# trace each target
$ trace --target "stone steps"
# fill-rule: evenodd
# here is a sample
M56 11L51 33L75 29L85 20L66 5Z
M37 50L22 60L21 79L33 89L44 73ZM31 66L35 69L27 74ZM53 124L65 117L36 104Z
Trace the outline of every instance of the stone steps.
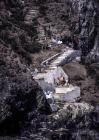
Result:
M38 10L30 9L26 15L24 21L26 24L31 24L31 23L33 19L33 18L37 17L38 13Z
M58 67L56 66L50 66L49 69L52 70L56 69Z
M55 66L55 68L60 65L61 65L61 63L67 59L69 55L70 55L75 51L73 50L68 50L61 55L49 65L49 68L54 68Z
M67 102L75 102L76 98L80 97L80 88L76 86L71 86L73 85L68 84L68 77L61 67L57 67L57 66L61 66L61 63L66 60L70 55L71 58L71 54L75 52L76 51L69 49L71 48L67 48L62 54L53 56L53 57L46 60L41 64L46 64L45 73L38 73L34 79L37 80L37 81L43 90L47 100L53 101L51 102L53 103L49 103L51 108L53 112L56 111L57 111L58 107L58 102L62 103ZM56 83L53 81L58 79L56 78L61 74L61 72L64 77L66 82L64 86L57 85L57 86L56 88ZM53 59L53 62L49 60L52 59ZM48 64L46 63L49 62Z
M55 90L55 94L53 94L55 100L64 101L69 101L67 102L74 101L75 101L76 98L80 97L80 88L75 86L70 85L68 86L60 87L56 87Z
M39 73L33 77L35 80L41 80L45 78L43 77L47 74L45 73Z

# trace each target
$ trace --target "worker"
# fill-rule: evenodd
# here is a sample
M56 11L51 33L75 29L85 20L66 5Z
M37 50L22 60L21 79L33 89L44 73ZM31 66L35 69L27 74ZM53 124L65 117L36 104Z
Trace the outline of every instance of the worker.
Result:
M58 77L59 82L60 83L58 84L63 86L66 82L64 76L60 75L62 76Z

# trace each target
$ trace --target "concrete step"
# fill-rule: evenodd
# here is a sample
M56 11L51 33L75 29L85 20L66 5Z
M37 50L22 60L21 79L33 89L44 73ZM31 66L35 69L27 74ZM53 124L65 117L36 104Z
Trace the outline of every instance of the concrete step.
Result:
M36 17L37 13L29 13L26 15L31 16L35 15Z
M57 65L52 63L48 66L50 67L53 66L57 66Z
M61 94L62 93L66 93L74 89L72 85L68 85L70 86L65 87L67 86L63 87L64 86L60 87L56 87L55 89L55 93Z
M59 59L63 59L67 56L61 56L59 57L57 58Z
M25 20L32 20L33 17L29 17L31 16L27 17L26 16Z
M53 62L52 62L51 66L54 66L59 64L60 62L61 64L61 60L62 61L66 58L66 54L64 54L60 56Z
M37 15L26 15L25 19L31 18L31 19Z
M60 63L52 63L48 66L56 66Z
M50 70L56 69L58 67L56 66L50 66L49 69Z
M66 58L61 58L63 59L57 59L57 62L60 62Z
M46 69L45 71L46 73L52 71L50 69Z
M67 55L67 51L66 53L63 53L62 56L63 56Z
M24 21L26 25L27 24L28 25L32 23L32 21Z
M53 62L52 65L55 65L59 63L61 61L55 61L57 62Z
M62 57L58 57L57 60L61 60L65 58L61 56Z
M33 9L29 10L25 18L26 21L31 20L35 17L37 16L38 12L38 10L34 10Z
M57 60L64 59L65 57L66 56L62 56L62 55L58 57Z
M69 87L56 87L55 92L55 94L53 94L55 100L66 101L71 102L75 101L76 98L80 97L80 88L79 87L70 85Z
M33 14L39 12L37 11L32 11L34 10L28 12L31 14Z
M33 15L27 14L26 17L31 17Z
M53 66L55 65L51 66L47 69L52 70L53 70L57 68L57 66Z
M56 59L60 60L66 58L64 57L66 56L61 56Z
M46 74L47 73L39 73L33 77L35 80L40 80L44 79L44 78Z
M55 64L59 63L65 59L65 58L61 59L57 59L57 60L52 63Z
M67 54L63 54L59 57L65 56Z

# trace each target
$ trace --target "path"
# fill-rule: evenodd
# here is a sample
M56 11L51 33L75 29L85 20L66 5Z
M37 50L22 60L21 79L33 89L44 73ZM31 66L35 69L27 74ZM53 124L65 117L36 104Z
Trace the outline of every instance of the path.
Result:
M29 24L29 25L33 23L33 19L37 17L38 15L38 9L34 9L36 8L32 9L29 9L26 15L24 20L25 24Z
M34 78L38 83L41 87L52 109L52 111L57 111L58 104L57 103L57 102L72 101L76 101L74 100L78 97L80 97L80 88L75 86L75 87L69 84L68 83L68 77L67 75L63 70L61 66L65 64L70 62L78 57L80 57L80 52L69 48L66 48L61 54L54 56L48 59L41 63L45 66L44 72L40 73L38 73L38 74L34 76ZM58 86L53 82L55 78L56 79L58 79L56 78L62 74L65 78L66 84L63 86Z

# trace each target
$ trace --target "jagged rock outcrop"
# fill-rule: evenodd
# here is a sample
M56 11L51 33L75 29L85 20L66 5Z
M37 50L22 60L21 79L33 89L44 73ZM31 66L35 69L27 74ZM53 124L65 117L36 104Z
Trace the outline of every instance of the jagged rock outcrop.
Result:
M50 111L47 103L42 91L39 87L37 83L33 80L30 74L27 70L27 66L26 65L21 63L19 56L12 50L10 46L5 46L2 44L0 44L0 134L4 133L9 132L13 133L15 130L18 131L22 124L27 117L28 119L28 113L34 111L34 110L38 110L43 113L45 112L45 114Z
M24 120L28 120L28 113L32 112L36 110L43 113L45 112L45 114L50 111L44 95L42 91L38 85L32 78L30 72L26 69L28 68L30 63L31 63L31 52L33 53L38 45L36 43L36 48L35 46L35 42L33 38L38 34L34 35L35 31L30 29L34 29L34 25L30 25L26 26L24 23L23 7L22 3L19 3L22 1L9 1L7 0L3 1L4 0L0 1L0 135L7 134L8 132L11 134L20 130L20 129L23 125Z
M57 120L56 123L56 127L57 127L59 123L60 128L62 126L64 126L63 133L65 129L66 132L66 128L67 128L67 133L65 132L65 134L69 134L68 135L68 140L75 139L75 140L79 139L83 139L83 135L86 140L89 138L96 139L98 138L98 132L94 130L97 125L98 127L98 121L95 120L96 115L97 116L94 111L94 107L86 103L66 103L63 108L63 109L58 112L54 117L55 120ZM57 139L61 139L62 135L62 130L61 128L58 132L58 134L56 136L59 138ZM94 137L93 135L94 133ZM64 137L63 138L64 140Z
M65 103L63 109L60 110L54 117L55 119L64 120L64 119L68 120L67 124L69 121L69 119L73 121L77 118L80 117L84 116L85 115L87 114L85 113L89 113L93 111L94 109L94 107L86 103Z
M98 26L99 23L98 18L99 12L98 8L99 4L98 1L94 0L96 1L90 0L82 0L84 1L80 0L76 1L75 0L71 0L73 11L74 9L75 14L78 18L79 19L75 21L73 25L74 25L73 31L74 33L74 43L75 41L77 46L78 44L78 48L81 49L82 53L82 62L90 63L93 62L98 61L98 43L99 39L98 35L99 37Z

